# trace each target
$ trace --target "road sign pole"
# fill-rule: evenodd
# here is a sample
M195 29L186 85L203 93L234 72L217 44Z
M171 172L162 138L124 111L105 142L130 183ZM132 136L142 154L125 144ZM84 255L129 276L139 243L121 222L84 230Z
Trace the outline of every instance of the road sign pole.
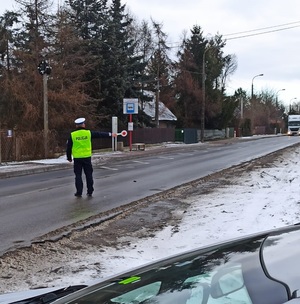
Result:
M136 98L130 98L128 99L123 99L123 113L129 115L128 123L129 141L129 146L131 152L132 150L132 135L133 129L132 114L138 114L138 99Z
M117 133L118 131L118 118L115 116L113 116L112 119L112 133ZM112 152L117 151L117 137L112 137Z
M130 151L132 151L132 130L129 130L129 137ZM131 126L132 123L132 114L129 114L129 120Z

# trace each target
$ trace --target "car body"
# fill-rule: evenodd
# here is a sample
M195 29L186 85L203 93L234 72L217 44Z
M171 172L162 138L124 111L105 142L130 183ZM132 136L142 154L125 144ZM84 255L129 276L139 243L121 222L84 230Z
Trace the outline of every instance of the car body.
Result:
M43 301L38 301L42 296L30 300L32 301L12 302L26 304L32 303L75 304L95 303L108 304L191 304L265 304L300 303L299 293L300 287L300 225L293 225L247 236L197 249L167 258L106 279L93 285L81 288L53 302L54 297L46 302L47 297L43 294Z
M56 300L67 295L83 288L87 287L87 285L75 285L73 286L61 287L41 288L23 291L17 292L8 293L0 295L0 304L4 304L17 303L21 304L30 303L34 304L43 303L51 303Z

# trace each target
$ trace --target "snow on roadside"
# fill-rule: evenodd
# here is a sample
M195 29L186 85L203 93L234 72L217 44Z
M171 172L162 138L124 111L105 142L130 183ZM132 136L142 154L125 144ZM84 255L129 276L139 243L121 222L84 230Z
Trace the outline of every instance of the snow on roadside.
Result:
M271 168L260 168L250 172L246 172L240 177L234 178L234 185L217 188L213 192L196 197L185 198L191 207L183 214L183 220L174 232L174 227L167 227L152 237L146 239L129 238L129 246L116 249L107 247L100 251L82 251L81 255L77 253L65 268L69 270L62 275L52 272L40 272L30 278L30 285L35 287L43 282L48 283L48 287L55 286L61 286L88 283L164 257L217 242L257 232L300 222L300 178L299 174L300 166L299 157L300 147L293 147L286 152L273 163ZM8 287L7 291L24 290L25 282L21 282L15 277L16 287ZM99 262L101 262L101 271L99 271ZM82 271L77 271L79 264Z

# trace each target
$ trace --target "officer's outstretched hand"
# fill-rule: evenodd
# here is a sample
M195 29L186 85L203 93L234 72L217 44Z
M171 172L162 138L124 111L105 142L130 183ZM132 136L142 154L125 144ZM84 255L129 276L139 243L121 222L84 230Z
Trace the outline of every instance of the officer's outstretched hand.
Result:
M117 133L111 133L112 138L113 137L117 137Z

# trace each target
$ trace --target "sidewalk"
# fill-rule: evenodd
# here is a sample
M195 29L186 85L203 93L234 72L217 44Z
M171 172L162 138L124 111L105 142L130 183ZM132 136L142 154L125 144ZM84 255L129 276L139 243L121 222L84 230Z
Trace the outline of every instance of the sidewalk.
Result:
M67 162L65 157L61 157L57 159L34 160L32 161L17 162L1 163L0 166L0 179L18 176L44 172L54 170L58 170L70 167L68 162Z

